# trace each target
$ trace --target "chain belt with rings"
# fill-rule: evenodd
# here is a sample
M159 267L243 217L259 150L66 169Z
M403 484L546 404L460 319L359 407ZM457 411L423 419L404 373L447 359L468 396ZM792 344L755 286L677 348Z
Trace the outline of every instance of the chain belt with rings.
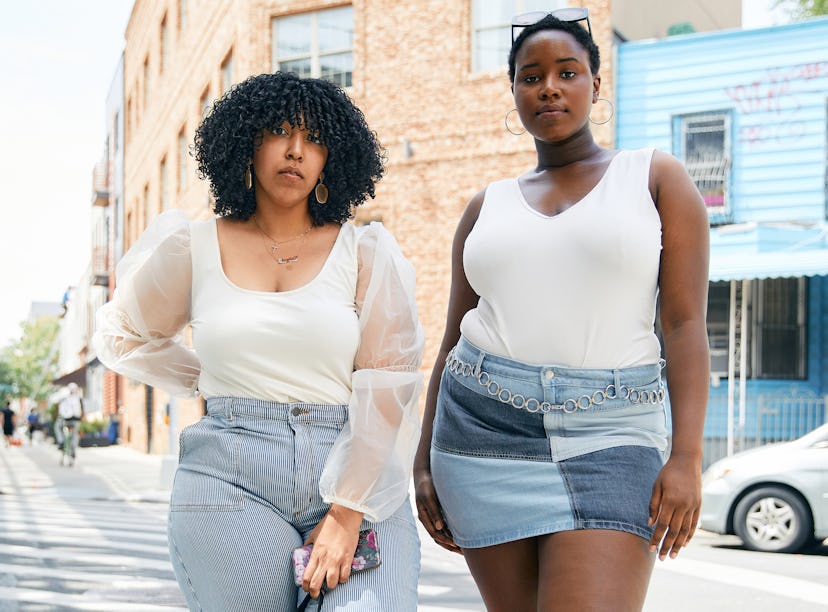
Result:
M576 398L568 398L561 404L555 404L545 401L541 402L535 398L526 398L523 394L515 393L502 386L487 373L478 367L463 361L454 356L454 348L447 354L446 365L452 373L464 376L474 376L478 383L486 389L487 393L502 403L533 413L547 413L557 409L569 414L582 410L587 410L593 406L601 406L605 400L622 399L634 404L659 404L665 400L665 390L661 381L657 390L643 390L623 385L608 384L603 390L597 390L591 394L583 394Z

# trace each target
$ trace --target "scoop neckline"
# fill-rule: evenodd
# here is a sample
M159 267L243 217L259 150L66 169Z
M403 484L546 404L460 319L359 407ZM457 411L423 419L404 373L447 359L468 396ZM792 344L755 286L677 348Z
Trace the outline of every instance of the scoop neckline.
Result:
M519 181L520 177L516 177L512 179L522 204L530 212L544 219L550 220L558 218L568 213L590 198L595 193L605 180L617 158L624 152L620 149L610 160L606 168L600 178L592 188L580 199L564 210L553 215L547 215L539 211L532 206L525 197L521 188Z
M339 247L344 232L345 222L341 225L334 243L323 264L315 276L302 286L292 289L284 291L264 291L245 288L238 285L231 280L224 271L221 255L220 245L218 240L217 217L211 220L212 226L212 236L214 248L213 255L215 259L221 276L226 284L233 289L240 292L257 296L272 297L286 296L292 294L299 293L308 289L318 282L331 264L334 254Z

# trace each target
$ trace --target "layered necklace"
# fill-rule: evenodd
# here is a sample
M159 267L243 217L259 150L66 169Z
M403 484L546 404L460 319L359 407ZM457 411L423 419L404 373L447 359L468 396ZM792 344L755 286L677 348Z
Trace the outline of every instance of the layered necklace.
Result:
M254 214L252 218L258 230L261 234L266 247L271 257L275 260L277 264L290 264L299 261L299 252L304 244L304 239L314 226L310 224L304 231L299 234L285 240L277 241L264 231ZM302 242L297 249L295 254L288 256L280 256L278 252L282 245L302 239ZM266 244L268 239L271 244Z

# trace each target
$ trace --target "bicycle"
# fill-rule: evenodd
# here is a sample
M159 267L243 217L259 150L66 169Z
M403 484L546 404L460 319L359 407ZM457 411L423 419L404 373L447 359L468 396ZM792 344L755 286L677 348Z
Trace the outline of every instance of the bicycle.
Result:
M79 419L67 419L63 421L62 430L63 438L61 446L62 450L60 461L60 465L64 466L68 458L68 466L73 468L75 461L79 434L78 429Z

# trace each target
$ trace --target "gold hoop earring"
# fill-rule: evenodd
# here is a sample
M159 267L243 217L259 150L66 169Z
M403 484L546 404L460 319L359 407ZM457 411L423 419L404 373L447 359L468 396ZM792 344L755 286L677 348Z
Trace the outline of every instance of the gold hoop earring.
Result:
M517 109L516 108L509 111L506 115L504 121L506 129L508 132L516 136L523 135L526 131L524 127L522 131L517 132L512 129L509 124L509 117L512 113L516 113Z
M319 181L314 190L314 194L316 199L319 204L324 204L328 201L329 193L327 188L323 182L324 178L324 172L320 172Z
M251 168L253 167L250 163L246 169L244 177L244 183L247 190L251 190L253 185Z
M602 125L607 123L613 118L614 114L614 106L610 100L605 98L598 98L597 101L602 101L606 103L609 107L609 116L605 120L601 121L595 121L589 116L589 120L592 124L597 125Z

